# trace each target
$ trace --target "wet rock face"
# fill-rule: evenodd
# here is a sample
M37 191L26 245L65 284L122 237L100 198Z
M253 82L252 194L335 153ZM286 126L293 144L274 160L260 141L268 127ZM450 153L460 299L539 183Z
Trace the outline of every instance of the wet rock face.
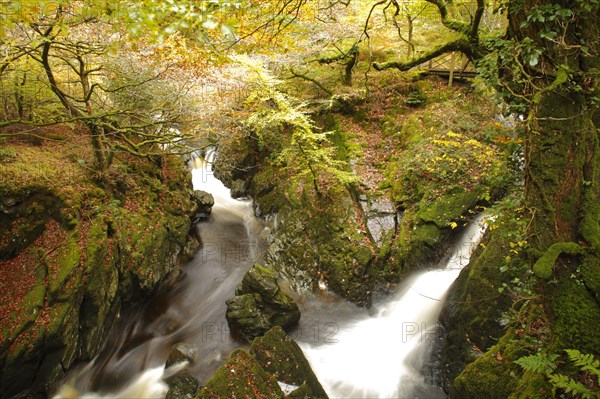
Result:
M198 222L207 218L210 214L214 205L214 197L209 193L199 190L194 190L193 195L193 199L197 206L197 209L195 213L192 218L192 221L194 224Z
M194 348L192 345L184 343L179 343L174 346L170 353L166 363L166 369L178 363L187 362L191 364L194 363L196 355Z
M236 290L236 295L226 303L228 307L226 317L232 332L250 342L253 338L265 334L272 326L281 326L286 329L297 323L300 318L300 311L294 300L287 294L281 290L277 282L277 277L273 271L257 264L249 270Z
M174 378L173 382L169 383L169 389L165 399L192 399L196 397L200 388L200 384L196 378L190 375L181 375Z

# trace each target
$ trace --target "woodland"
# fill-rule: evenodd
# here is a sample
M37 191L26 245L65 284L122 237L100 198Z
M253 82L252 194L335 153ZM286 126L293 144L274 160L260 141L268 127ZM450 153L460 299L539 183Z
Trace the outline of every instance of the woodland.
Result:
M319 280L343 299L369 309L422 266L439 261L475 214L489 214L488 231L448 293L440 318L445 331L439 363L439 391L451 398L600 398L600 0L232 0L151 0L115 1L19 0L0 3L0 397L46 397L55 393L74 364L95 359L122 308L149 300L203 244L191 233L196 222L208 214L214 201L193 190L186 162L209 148L216 148L215 174L237 198L252 198L254 214L271 227L264 265L250 270L289 281L290 290L318 290ZM288 372L256 364L270 339L292 345L282 331L266 329L244 336L252 354L234 352L225 367L247 367L249 378L228 381L221 370L188 397L284 397L269 381ZM327 397L318 382L303 385L288 397ZM392 225L374 230L368 220L392 214ZM315 378L308 364L295 368Z

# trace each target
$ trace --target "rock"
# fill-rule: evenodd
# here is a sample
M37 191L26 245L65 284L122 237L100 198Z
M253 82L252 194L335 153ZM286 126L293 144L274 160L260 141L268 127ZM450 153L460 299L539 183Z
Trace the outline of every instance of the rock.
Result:
M0 244L0 275L5 276L2 293L5 303L18 317L0 319L0 397L32 397L35 393L47 398L64 376L64 371L79 361L87 361L97 355L124 303L144 300L157 286L179 270L178 257L190 230L190 218L195 207L186 188L190 178L174 158L171 178L166 183L158 180L150 183L144 169L130 171L133 176L139 177L139 198L144 198L143 205L137 204L133 196L126 209L118 194L99 187L84 178L73 182L77 189L56 184L45 186L18 186L17 183L28 184L27 179L15 180L15 186L3 188L6 197L22 199L13 206L16 211L8 215L0 211L0 242L6 242L3 237L10 237L9 245ZM151 187L161 186L168 183L163 196L154 195ZM59 175L63 170L55 170L48 164L49 175ZM40 254L48 254L44 259L40 263ZM69 215L82 215L76 218Z
M248 195L247 185L245 181L240 179L237 179L232 182L231 189L231 197L234 198L238 198L247 197Z
M256 263L246 274L236 289L236 296L226 302L228 307L226 315L229 326L233 333L245 339L249 342L254 338L265 333L273 326L281 326L286 329L297 323L300 318L300 311L294 300L280 289L274 272Z
M199 190L194 190L193 195L193 199L197 206L197 210L192 218L192 222L196 223L201 220L206 219L210 214L212 210L214 203L214 197L209 193Z
M166 363L166 368L168 368L175 364L180 363L186 361L190 363L194 363L196 354L195 349L192 345L185 343L177 343L172 349L169 355L168 359Z
M262 335L271 327L269 321L262 310L263 306L262 301L259 294L247 294L243 295L238 295L227 301L227 310L226 317L230 328L235 334L240 336L250 342L254 337Z
M283 398L284 395L275 378L260 367L256 360L246 352L241 350L237 350L231 356L227 362L217 370L216 374L207 383L201 390L198 396L199 399L208 398Z
M279 325L271 329L262 337L256 338L252 343L249 353L241 350L236 351L232 354L227 363L218 369L215 375L200 392L197 398L232 398L237 397L270 398L312 398L327 399L327 395L311 368L301 349L295 341L286 334Z
M183 261L187 261L193 258L198 251L201 245L200 241L198 237L191 235L194 233L191 231L187 241L181 252L181 257Z
M383 239L386 234L395 228L398 223L397 212L391 201L384 197L377 197L367 206L366 218L367 216L367 227L373 238L380 247L383 243Z
M192 399L196 397L200 388L200 384L196 378L190 375L181 375L174 378L173 382L169 384L169 389L165 398L166 399Z
M339 94L333 95L330 102L332 112L339 112L348 115L352 115L355 111L357 106L362 104L366 100L363 96L358 93L347 93L343 94Z
M277 380L289 385L299 386L299 388L291 393L289 397L327 398L328 397L322 386L315 375L301 349L295 341L287 335L281 327L275 326L264 335L253 340L250 351L260 366L266 371L274 375Z
M3 204L8 207L11 207L15 205L21 201L17 198L8 196L10 197L4 197L2 200Z

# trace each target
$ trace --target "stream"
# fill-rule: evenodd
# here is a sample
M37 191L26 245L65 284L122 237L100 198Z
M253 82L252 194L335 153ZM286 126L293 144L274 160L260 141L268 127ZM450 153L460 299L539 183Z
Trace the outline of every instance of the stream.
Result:
M185 371L197 377L201 383L206 382L234 349L245 346L230 336L225 317L226 301L234 295L235 288L251 265L262 260L269 228L254 216L251 200L232 200L229 189L213 176L211 163L214 153L208 152L206 162L199 158L193 158L193 187L213 194L215 203L210 217L196 226L203 245L191 261L184 265L182 274L176 281L163 285L147 304L122 312L99 355L92 361L70 371L54 398L164 398L168 389L165 380L186 366L177 365L165 370L165 364L172 346L183 341L194 346L196 362ZM305 294L297 300L302 314L299 326L289 333L301 346L319 379L331 398L446 398L423 372L438 332L437 322L445 293L465 265L484 232L483 216L473 220L456 243L451 254L435 269L415 273L383 302L368 310L354 305L329 292L324 285L315 294Z

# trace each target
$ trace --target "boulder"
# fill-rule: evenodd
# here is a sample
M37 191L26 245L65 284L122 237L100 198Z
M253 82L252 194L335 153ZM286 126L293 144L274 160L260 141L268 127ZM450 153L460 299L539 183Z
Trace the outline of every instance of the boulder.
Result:
M289 385L300 387L291 393L289 397L306 398L327 398L328 396L311 368L309 363L298 344L291 338L287 335L281 327L275 326L264 335L253 340L250 351L260 366L266 371L274 375L277 380Z
M300 311L294 300L287 294L281 290L277 282L277 277L273 271L260 265L256 264L246 273L242 281L236 289L236 296L227 301L227 308L226 317L230 328L233 333L250 342L253 338L265 334L272 326L280 326L284 328L288 328L296 324L300 318Z
M199 399L208 398L283 398L284 395L275 378L270 374L263 370L254 358L246 352L241 350L236 350L231 356L225 364L218 369L216 373L206 384L201 390L198 396Z
M275 326L263 336L253 340L249 352L238 350L233 353L225 364L218 369L214 377L209 380L199 393L198 398L277 398L328 399L327 395L311 368L301 349L295 341L287 335L281 327Z
M214 197L209 193L199 190L194 190L193 195L193 199L198 208L192 218L192 222L196 223L201 220L206 219L210 214L212 210L214 203Z
M245 181L240 179L237 179L232 182L231 189L231 197L234 198L238 198L247 197L248 195L247 185Z
M192 399L196 397L200 388L200 384L196 378L190 375L178 375L169 385L169 389L165 398L166 399Z
M186 361L190 363L190 364L194 363L196 354L194 348L191 344L183 343L177 343L172 349L169 355L168 359L166 363L166 368L168 368L175 364L180 363Z

